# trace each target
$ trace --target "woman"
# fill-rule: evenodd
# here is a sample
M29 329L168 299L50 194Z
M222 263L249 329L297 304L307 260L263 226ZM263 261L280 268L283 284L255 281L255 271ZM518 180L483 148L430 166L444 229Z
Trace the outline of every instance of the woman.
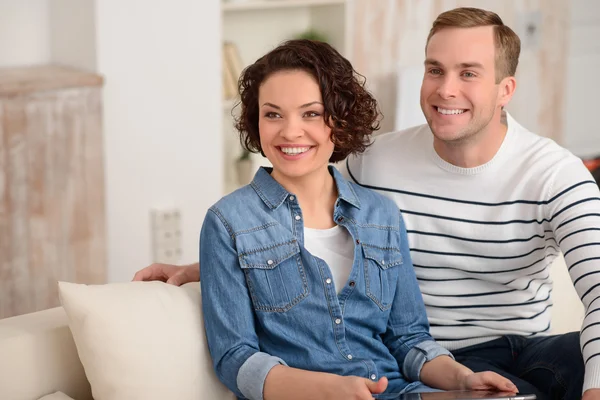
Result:
M253 399L371 399L374 394L431 391L431 387L442 389L478 389L517 390L511 382L491 372L476 374L453 360L450 353L436 343L429 334L427 317L410 258L405 227L397 206L389 199L345 180L330 164L366 149L378 118L377 104L356 77L352 65L328 44L302 40L285 42L247 68L240 79L241 113L236 125L244 148L267 156L274 168L260 168L252 183L221 199L208 212L201 231L200 256L203 308L208 344L218 378L239 397Z

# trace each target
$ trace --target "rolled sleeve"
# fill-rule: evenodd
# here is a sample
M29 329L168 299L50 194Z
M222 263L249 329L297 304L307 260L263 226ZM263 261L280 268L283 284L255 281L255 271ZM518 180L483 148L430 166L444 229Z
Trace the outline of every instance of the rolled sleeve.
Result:
M417 344L410 350L404 360L402 368L404 376L411 381L416 381L420 380L420 373L422 368L425 363L434 359L435 358L443 355L448 356L454 359L451 353L446 349L434 341L428 340L429 341L424 341Z
M240 368L237 377L237 386L241 393L250 400L263 400L263 393L264 385L267 375L272 368L277 365L288 365L281 359L262 352L257 352L248 358Z

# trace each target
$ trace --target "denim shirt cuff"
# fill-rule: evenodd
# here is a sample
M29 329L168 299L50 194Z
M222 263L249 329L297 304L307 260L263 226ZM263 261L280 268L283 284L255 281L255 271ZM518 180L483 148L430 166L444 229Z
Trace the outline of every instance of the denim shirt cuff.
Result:
M450 352L436 342L431 340L427 340L419 343L410 350L404 360L402 369L405 377L410 381L420 381L420 373L423 366L426 362L430 361L439 356L445 355L455 359Z
M288 365L281 359L262 352L257 352L248 358L240 368L237 377L237 385L240 392L247 398L251 400L263 400L263 395L264 383L267 375L272 368L277 365Z

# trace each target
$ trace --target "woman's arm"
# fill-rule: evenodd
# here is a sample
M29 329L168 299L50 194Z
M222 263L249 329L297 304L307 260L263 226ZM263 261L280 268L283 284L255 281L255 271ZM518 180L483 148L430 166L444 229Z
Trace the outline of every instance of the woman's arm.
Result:
M200 269L202 306L208 346L217 376L226 386L238 396L252 399L261 398L265 379L272 366L284 364L283 360L260 351L255 326L254 310L247 288L244 274L238 263L238 258L234 243L233 233L228 230L228 225L217 209L213 207L206 214L200 237L200 263L204 266Z
M289 367L279 358L260 351L255 326L254 310L247 288L244 274L238 264L238 259L234 244L233 233L228 230L228 225L217 209L211 208L205 217L200 238L201 286L202 303L208 346L217 376L227 387L239 397L262 400L290 400L303 398L341 400L358 399L372 399L372 393L382 393L388 384L385 378L377 382L358 377L344 377L332 374L307 371Z

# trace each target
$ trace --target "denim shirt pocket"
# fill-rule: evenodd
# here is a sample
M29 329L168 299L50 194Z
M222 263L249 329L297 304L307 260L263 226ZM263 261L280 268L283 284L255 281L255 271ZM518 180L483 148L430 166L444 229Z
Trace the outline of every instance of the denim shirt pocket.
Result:
M382 247L365 243L363 241L362 246L364 257L364 268L366 287L366 295L382 310L388 310L392 305L396 290L399 273L399 266L403 263L402 256L399 248L391 247Z
M239 251L240 266L244 270L249 290L255 310L269 312L285 312L308 296L308 284L297 241L293 239L286 242L274 244L266 247L244 251Z

